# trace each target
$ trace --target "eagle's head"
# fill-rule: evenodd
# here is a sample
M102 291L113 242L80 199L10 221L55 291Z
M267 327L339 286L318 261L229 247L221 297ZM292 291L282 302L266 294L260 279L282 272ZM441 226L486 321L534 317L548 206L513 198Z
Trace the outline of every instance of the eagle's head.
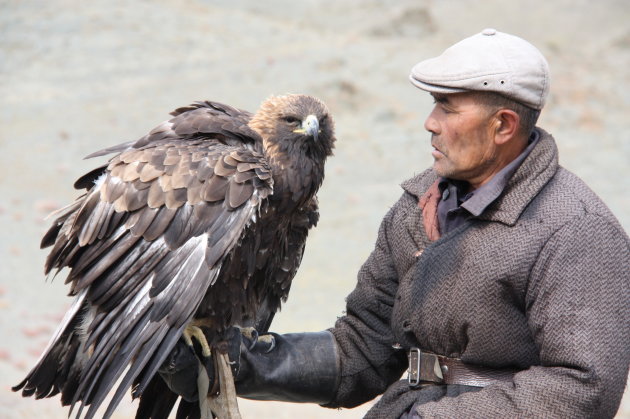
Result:
M292 94L281 96L273 96L262 103L259 109L248 124L251 128L260 134L263 139L263 144L266 151L271 153L292 154L300 152L314 158L323 159L332 154L335 140L334 133L334 123L325 104L312 96Z

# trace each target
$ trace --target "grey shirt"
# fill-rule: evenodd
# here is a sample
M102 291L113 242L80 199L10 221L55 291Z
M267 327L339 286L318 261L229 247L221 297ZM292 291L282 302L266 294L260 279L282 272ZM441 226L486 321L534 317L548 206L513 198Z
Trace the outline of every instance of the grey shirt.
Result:
M444 178L439 182L439 187L442 197L438 204L438 218L440 233L445 234L451 231L467 221L472 216L478 216L494 201L501 195L509 180L539 141L540 133L535 130L529 139L529 144L521 154L491 178L489 182L477 189L467 193L468 183L464 181L460 181Z

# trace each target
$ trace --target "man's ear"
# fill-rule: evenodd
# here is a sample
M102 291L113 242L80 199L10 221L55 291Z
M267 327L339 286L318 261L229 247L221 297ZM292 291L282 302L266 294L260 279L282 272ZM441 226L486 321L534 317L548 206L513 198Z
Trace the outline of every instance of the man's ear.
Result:
M505 144L513 138L518 137L520 125L520 116L515 112L508 109L500 109L495 115L496 120L495 133L495 144L500 145Z

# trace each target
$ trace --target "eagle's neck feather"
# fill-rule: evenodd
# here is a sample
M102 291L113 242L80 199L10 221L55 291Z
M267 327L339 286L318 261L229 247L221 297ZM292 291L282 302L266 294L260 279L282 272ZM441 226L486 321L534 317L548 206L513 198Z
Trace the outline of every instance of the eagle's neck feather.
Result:
M289 198L297 206L302 206L316 193L324 178L324 169L325 155L320 156L311 149L297 146L286 148L281 147L282 142L268 142L265 146L265 154L272 169L274 181L274 191L271 200Z

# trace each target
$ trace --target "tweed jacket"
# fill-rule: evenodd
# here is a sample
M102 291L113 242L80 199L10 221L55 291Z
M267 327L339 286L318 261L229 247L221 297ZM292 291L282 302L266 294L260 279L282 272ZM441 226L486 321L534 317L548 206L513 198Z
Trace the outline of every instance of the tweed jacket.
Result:
M357 286L348 297L346 314L331 329L340 351L341 381L334 400L326 407L353 407L384 393L366 418L397 418L414 405L419 417L568 417L614 417L622 397L630 361L630 240L611 212L579 178L558 165L557 149L553 137L539 128L541 140L511 178L502 195L479 216L432 242L427 237L418 200L438 177L431 169L403 183L404 194L383 219L374 250L359 272ZM400 375L407 369L407 349L415 346L425 351L460 358L463 362L497 368L508 367L520 369L513 381L480 388L457 385L429 385L412 389Z

